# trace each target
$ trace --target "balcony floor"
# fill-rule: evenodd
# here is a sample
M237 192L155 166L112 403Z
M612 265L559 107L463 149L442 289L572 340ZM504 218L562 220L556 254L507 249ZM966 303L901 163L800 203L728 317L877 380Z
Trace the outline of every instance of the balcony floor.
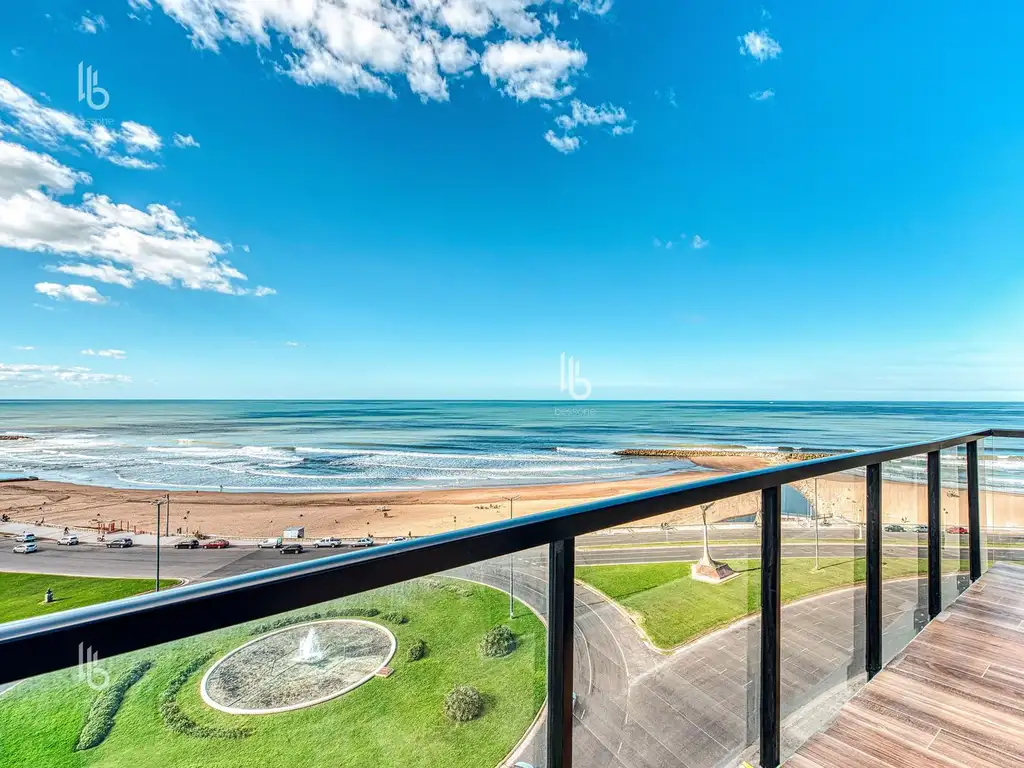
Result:
M1024 764L1024 567L998 563L932 622L886 667L849 702L827 729L809 740L785 765L794 768L882 768L888 766L1003 766Z

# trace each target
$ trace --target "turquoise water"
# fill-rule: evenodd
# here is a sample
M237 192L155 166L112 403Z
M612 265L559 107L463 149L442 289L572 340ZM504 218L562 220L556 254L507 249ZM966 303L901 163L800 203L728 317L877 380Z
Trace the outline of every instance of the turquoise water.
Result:
M624 448L693 445L816 448L867 448L926 439L990 426L1024 427L1024 404L902 403L605 402L271 401L0 401L0 433L25 434L33 440L0 442L0 473L30 474L49 479L127 487L220 488L227 490L363 490L491 486L630 478L694 468L687 460L621 458L613 452Z

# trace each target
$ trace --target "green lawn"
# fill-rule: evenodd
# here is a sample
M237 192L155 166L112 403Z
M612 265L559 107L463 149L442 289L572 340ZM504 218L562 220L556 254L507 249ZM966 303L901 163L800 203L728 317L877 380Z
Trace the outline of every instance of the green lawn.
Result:
M243 765L294 768L317 766L393 768L493 768L528 730L545 698L545 628L533 613L519 603L516 619L508 620L508 595L480 585L442 581L462 588L438 589L438 583L411 582L319 606L315 609L358 606L398 612L409 618L403 625L377 616L371 620L391 628L399 642L389 678L375 678L340 698L299 711L263 716L230 715L209 708L198 692L203 674L219 657L249 640L254 623L127 655L108 662L113 679L132 662L150 658L153 668L127 692L109 736L100 746L81 752L72 751L95 694L70 670L29 681L0 696L0 764L5 768L101 766L107 768L170 766L177 768L232 768ZM159 712L159 698L171 679L193 659L214 650L214 657L190 677L176 698L185 714L199 724L226 729L251 728L250 736L232 740L181 735L167 728ZM479 720L454 725L442 715L442 698L457 684L474 685L484 697L485 709ZM506 658L485 658L477 647L488 628L507 623L518 637L518 648ZM416 662L407 661L407 647L420 638L426 642L427 656ZM294 612L303 617L314 609Z
M151 590L155 587L155 579L98 578L0 572L0 623L12 621L131 596ZM47 588L53 589L54 601L49 604L42 602ZM161 580L161 587L171 587L179 582L175 580Z
M760 606L760 561L739 559L727 561L740 575L724 584L716 585L691 580L691 562L576 567L576 577L604 593L622 605L633 615L655 645L662 648L670 648L685 643L758 610ZM813 558L784 558L782 562L782 601L786 602L815 593L864 581L865 562L863 558L822 558L818 561L822 567L815 572ZM883 564L883 579L928 573L926 560L913 558L887 558Z

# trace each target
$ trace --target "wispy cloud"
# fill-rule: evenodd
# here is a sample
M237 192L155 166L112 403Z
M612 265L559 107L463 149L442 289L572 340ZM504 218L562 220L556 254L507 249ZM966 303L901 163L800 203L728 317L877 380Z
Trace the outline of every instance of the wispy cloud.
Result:
M710 241L703 238L699 235L694 235L692 242L692 247L698 250L702 249L710 245Z
M105 29L107 25L106 21L102 15L90 16L87 13L82 16L78 26L79 31L88 34L95 34L102 29Z
M302 345L298 342L294 341L287 341L286 340L285 345L289 347L298 347Z
M635 123L629 121L624 109L611 104L602 104L595 107L576 99L570 102L570 112L555 117L555 123L563 132L563 137L557 137L553 131L548 131L544 138L554 147L565 154L579 148L580 139L572 132L580 127L607 126L613 135L625 135L633 132Z
M172 140L175 147L182 148L199 148L200 146L199 142L190 134L186 135L178 133L173 133Z
M30 345L18 345L13 348L18 351L31 351L35 350L35 347Z
M0 384L11 386L23 386L43 384L69 384L77 386L124 383L131 383L132 379L128 376L119 374L96 373L89 368L80 366L65 367L56 365L10 364L0 362Z
M126 353L124 350L114 349L107 349L97 350L87 349L81 351L81 354L87 356L96 356L120 360L124 360L126 357Z
M742 44L739 50L741 54L751 56L761 63L769 59L777 58L782 52L780 44L772 37L766 28L759 31L751 31L738 38Z
M64 285L47 282L39 282L34 287L37 292L56 300L69 300L79 302L95 304L104 304L109 302L109 298L101 294L93 287L79 284Z
M759 101L764 101L772 99L775 95L775 91L770 88L760 91L752 92L749 96L752 100Z
M559 136L553 131L549 129L544 136L545 140L555 149L564 154L569 154L576 151L579 147L580 141L579 137L567 135Z

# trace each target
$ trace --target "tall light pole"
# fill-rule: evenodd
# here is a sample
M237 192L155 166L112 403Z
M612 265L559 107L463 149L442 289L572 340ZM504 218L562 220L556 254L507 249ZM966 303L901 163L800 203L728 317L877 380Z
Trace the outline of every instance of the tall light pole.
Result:
M167 504L168 518L169 516L169 493L162 498L155 501L156 511L156 572L155 591L160 592L160 546L161 524L161 509L162 505Z
M514 618L514 553L510 553L509 576L510 580L509 591L509 612L510 618ZM520 495L513 495L515 496L503 497L509 504L510 522L513 518L513 502L519 499Z

